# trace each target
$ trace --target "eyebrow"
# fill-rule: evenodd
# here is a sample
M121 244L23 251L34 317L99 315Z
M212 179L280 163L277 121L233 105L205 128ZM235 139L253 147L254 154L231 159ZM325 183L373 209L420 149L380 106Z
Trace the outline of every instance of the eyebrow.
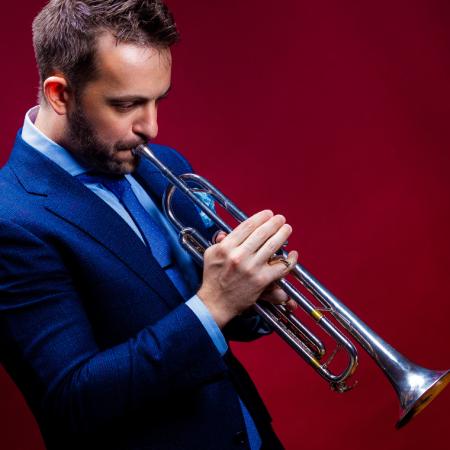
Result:
M126 96L109 97L108 96L107 101L112 102L136 102L134 101L140 102L147 101L150 99L149 98L137 95L124 95ZM161 95L156 99L159 100L163 99L167 97L172 88L171 84L168 89Z

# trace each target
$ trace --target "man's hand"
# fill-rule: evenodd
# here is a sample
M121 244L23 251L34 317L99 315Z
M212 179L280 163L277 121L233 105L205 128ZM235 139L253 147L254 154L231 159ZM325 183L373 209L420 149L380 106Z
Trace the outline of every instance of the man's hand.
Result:
M282 304L288 301L288 296L272 283L287 275L297 260L297 252L290 252L288 256L289 267L282 263L268 264L270 257L279 250L292 232L292 228L285 223L285 218L280 215L275 215L270 211L265 210L256 214L240 224L228 235L221 233L216 239L217 243L206 250L204 256L204 264L203 283L198 293L199 297L207 307L220 328L224 327L232 318L254 305L259 298L278 304ZM294 308L290 302L287 307Z
M263 300L270 303L275 304L281 304L285 306L289 311L293 312L299 305L293 300L289 298L288 294L275 283L271 283L262 293L258 300ZM227 235L224 231L219 231L213 238L213 242L216 244L222 242ZM294 266L291 264L291 268Z

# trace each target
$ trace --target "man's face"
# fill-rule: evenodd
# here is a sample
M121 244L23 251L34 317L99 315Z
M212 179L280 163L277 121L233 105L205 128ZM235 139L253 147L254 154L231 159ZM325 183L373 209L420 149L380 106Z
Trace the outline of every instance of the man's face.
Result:
M133 172L138 163L138 158L132 154L131 149L156 137L158 131L157 118L158 102L167 95L170 88L171 76L171 55L169 49L160 49L116 42L112 35L104 34L98 39L97 56L98 77L85 85L81 93L75 94L76 99L67 116L68 131L65 144L71 152L90 168L109 173L124 174Z

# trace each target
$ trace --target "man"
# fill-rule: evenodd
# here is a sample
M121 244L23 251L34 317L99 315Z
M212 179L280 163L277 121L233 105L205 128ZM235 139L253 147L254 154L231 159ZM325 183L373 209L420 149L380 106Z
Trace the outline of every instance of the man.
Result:
M179 449L282 448L271 428L270 418L246 372L228 349L228 339L251 340L266 332L263 322L250 309L258 299L291 305L287 296L272 284L287 274L298 256L293 251L283 263L268 263L292 232L283 217L266 210L254 215L228 235L217 230L184 199L178 199L175 206L184 219L216 242L205 253L204 271L200 278L161 213L161 197L168 183L150 163L135 156L132 149L157 137L157 106L170 90L171 60L170 46L179 38L171 13L160 0L51 0L33 22L33 39L40 76L39 106L28 111L8 163L0 172L0 345L2 362L22 391L39 424L48 449ZM177 174L192 171L185 159L172 149L152 144L154 152Z

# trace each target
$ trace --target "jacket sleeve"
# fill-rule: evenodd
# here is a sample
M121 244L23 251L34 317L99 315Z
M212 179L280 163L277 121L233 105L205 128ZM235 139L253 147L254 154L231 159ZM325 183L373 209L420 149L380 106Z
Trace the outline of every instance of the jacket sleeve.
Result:
M40 415L69 425L73 432L87 432L139 408L178 392L187 393L224 374L226 367L201 323L186 305L179 306L153 325L143 329L132 338L111 348L99 349L80 297L75 289L58 251L22 227L0 220L0 354L7 369L19 384L33 409Z

